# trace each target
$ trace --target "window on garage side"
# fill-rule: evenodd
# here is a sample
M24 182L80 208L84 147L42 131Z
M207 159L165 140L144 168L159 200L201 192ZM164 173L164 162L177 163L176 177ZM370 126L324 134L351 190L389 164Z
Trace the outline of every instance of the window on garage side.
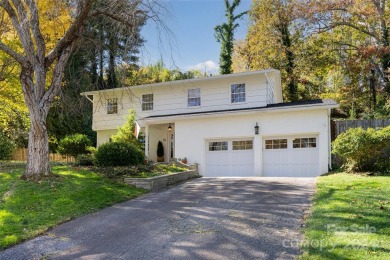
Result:
M287 139L267 139L269 140L265 140L265 143L266 149L287 149Z
M219 151L228 150L228 142L226 141L222 141L220 142L209 142L209 151Z
M243 83L239 84L235 84L231 85L231 103L244 102L246 101L245 86L245 84Z
M295 138L293 141L293 148L315 148L316 146L316 138Z
M241 141L234 141L232 142L233 148L233 150L252 150L253 148L253 141L251 140L243 140Z
M197 89L188 89L188 107L200 106L201 105L200 88L195 88Z
M107 114L117 114L118 110L118 103L117 98L113 98L111 99L107 99Z
M144 94L146 95L142 95L142 111L146 111L153 110L153 94Z

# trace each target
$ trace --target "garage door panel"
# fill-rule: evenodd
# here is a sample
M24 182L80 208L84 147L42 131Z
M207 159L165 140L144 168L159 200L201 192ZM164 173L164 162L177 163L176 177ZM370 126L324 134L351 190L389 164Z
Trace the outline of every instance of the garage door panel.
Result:
M229 140L217 141L206 141L206 165L205 176L210 177L235 177L254 176L254 163L253 144L253 140L249 139L243 141L236 142L233 151L233 142L237 140L234 139L227 139ZM218 150L214 150L210 151L210 143L212 143L211 146L212 146L220 142L228 142L227 150L222 151Z
M284 177L311 177L319 175L319 160L318 137L308 136L310 137L279 137L265 138L263 142L263 166L263 176Z

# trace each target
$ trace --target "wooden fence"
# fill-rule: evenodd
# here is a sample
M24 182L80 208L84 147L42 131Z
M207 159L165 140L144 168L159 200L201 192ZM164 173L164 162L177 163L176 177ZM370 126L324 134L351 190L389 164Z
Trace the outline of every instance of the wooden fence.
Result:
M332 142L339 135L344 132L351 128L355 128L362 127L363 129L385 127L390 125L390 119L370 119L366 120L340 120L332 121L332 125L331 123L332 129Z
M27 161L27 157L28 151L26 148L18 148L14 153L12 156L12 160L19 161ZM59 154L51 153L50 154L50 161L53 162L75 162L75 161L74 157L70 156L63 156Z

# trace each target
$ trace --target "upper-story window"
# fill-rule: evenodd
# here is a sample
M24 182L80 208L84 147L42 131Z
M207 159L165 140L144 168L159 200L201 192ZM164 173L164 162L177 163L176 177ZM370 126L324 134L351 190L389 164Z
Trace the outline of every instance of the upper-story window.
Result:
M239 84L235 84L231 85L231 103L241 102L245 102L246 99L245 94L245 84L243 83Z
M113 98L111 99L107 99L107 114L117 114L118 110L118 105L117 98Z
M154 110L153 109L153 94L144 94L146 95L142 95L142 111Z
M199 106L201 105L200 90L200 88L195 88L197 89L188 89L188 107Z

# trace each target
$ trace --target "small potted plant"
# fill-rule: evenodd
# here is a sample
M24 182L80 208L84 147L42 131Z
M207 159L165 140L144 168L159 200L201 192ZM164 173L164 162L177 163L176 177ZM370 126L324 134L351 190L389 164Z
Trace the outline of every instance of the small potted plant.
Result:
M185 157L184 158L183 157L181 161L183 164L187 164L187 158Z
M163 143L160 141L159 140L157 147L157 161L160 162L164 162L164 150Z

